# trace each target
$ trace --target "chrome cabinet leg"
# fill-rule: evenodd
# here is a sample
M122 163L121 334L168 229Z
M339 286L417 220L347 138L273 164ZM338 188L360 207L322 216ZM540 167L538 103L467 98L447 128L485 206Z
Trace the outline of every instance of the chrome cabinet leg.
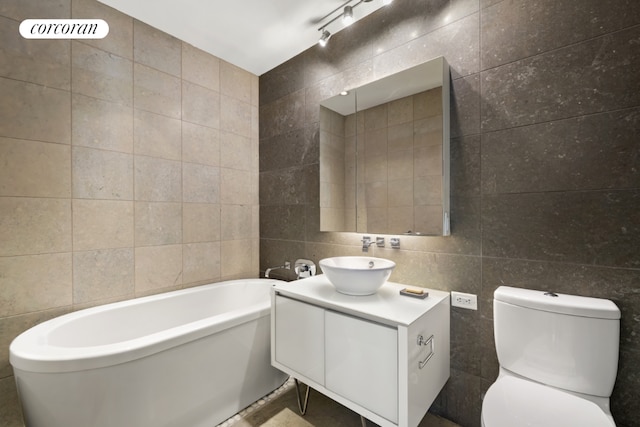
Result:
M296 390L296 394L298 405L299 410L301 414L301 415L305 415L307 410L309 395L311 387L307 385L305 394L304 398L304 402L302 402L301 396L299 388L299 384L298 380L294 378Z

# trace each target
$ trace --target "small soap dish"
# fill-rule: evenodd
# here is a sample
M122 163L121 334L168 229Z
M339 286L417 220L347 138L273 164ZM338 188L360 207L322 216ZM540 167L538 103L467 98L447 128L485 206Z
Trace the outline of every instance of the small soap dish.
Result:
M400 295L402 295L416 298L421 299L425 299L429 294L425 291L421 289L409 288L405 288L399 291Z

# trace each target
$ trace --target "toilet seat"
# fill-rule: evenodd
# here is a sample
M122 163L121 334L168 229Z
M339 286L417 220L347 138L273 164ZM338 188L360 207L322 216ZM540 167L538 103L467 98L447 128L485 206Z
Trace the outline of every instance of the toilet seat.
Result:
M566 392L534 382L510 376L501 376L488 390L483 401L482 410L482 426L488 427L615 427L613 420L596 404L588 400Z

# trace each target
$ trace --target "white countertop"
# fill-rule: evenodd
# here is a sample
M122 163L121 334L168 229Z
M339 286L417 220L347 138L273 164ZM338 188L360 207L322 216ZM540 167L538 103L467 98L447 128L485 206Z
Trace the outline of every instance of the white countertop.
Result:
M436 305L446 299L446 304L449 304L449 292L404 285L392 282L385 283L376 294L365 296L352 296L337 292L324 274L296 281L278 283L274 285L274 292L301 301L392 326L408 326ZM405 288L422 289L430 295L424 299L420 299L399 294L400 290Z

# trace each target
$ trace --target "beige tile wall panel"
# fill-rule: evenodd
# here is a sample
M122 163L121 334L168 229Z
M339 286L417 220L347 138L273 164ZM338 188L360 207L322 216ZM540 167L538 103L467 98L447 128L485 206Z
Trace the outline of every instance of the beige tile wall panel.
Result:
M45 310L58 307L72 305L72 260L71 253L51 254L8 257L0 257L0 314L0 318L14 315Z
M82 43L77 41L72 41L72 92L126 105L132 105L133 101L132 82L133 75L132 70L133 65L132 61Z
M182 85L182 120L192 123L198 124L216 129L220 129L220 114L221 104L219 92L183 80Z
M133 156L128 154L82 147L72 147L73 198L90 199L133 200Z
M183 115L181 104L182 91L181 86L181 80L174 76L135 62L133 72L133 95L135 108L159 114L178 119Z
M156 202L135 202L135 246L154 246L172 244L179 244L183 242L182 235L182 203Z
M196 124L182 121L182 160L185 162L203 164L213 166L220 166L220 139L219 130Z
M186 43L182 43L182 79L198 84L214 91L220 92L220 66L221 60L205 52Z
M135 248L135 289L136 295L142 294L146 294L177 286L183 284L183 245L166 245L160 246L139 247Z
M182 129L180 120L142 110L134 109L134 152L138 154L170 160L181 160L182 154Z
M67 199L12 197L0 197L0 250L0 256L7 256L63 252L71 252L71 202Z
M71 46L71 41L38 39L32 40L13 36L19 33L20 22L0 16L0 58L0 76L18 80L30 82L57 89L70 90L71 86L70 68Z
M3 101L0 105L0 136L70 144L71 140L70 128L71 118L71 101L69 92L29 83L4 78L0 78L0 91Z
M104 200L90 200L74 199L73 204L73 244L74 251L90 250L111 248L134 247L134 203L130 201Z
M182 162L142 156L135 156L134 161L135 199L139 201L151 201L182 202Z
M2 167L0 167L0 196L18 196L68 198L71 194L71 173L70 146L66 145L0 137L0 159L2 159Z
M204 243L192 243L184 245L184 283L207 282L219 281L221 273L221 246L220 242L206 242Z
M183 203L183 243L190 243L219 241L221 234L221 210L219 204L193 203Z
M124 296L132 296L134 292L134 248L118 248L116 249L104 249L93 251L86 251L74 252L73 257L73 304L84 304L95 301L106 301L113 298Z
M129 153L133 153L133 110L132 106L72 93L72 145Z

